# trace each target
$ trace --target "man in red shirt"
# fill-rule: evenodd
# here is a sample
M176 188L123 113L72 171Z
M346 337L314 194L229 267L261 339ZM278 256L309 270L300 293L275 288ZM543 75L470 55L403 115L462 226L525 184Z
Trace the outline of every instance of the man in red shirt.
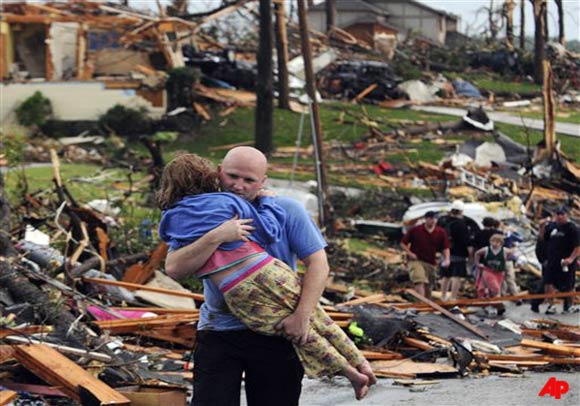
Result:
M432 211L428 211L424 216L424 223L423 223L412 228L406 233L401 241L401 246L407 254L409 260L408 265L410 273L410 278L414 285L417 292L422 295L428 298L431 296L431 291L437 272L437 252L442 252L443 256L442 267L448 267L450 262L450 243L446 232L443 228L436 225L437 221L436 213Z

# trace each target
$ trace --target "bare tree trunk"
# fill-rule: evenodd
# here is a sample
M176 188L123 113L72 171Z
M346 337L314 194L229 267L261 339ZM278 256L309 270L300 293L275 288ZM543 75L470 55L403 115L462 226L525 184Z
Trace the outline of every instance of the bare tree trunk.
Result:
M504 7L505 11L506 23L506 44L509 49L513 49L514 47L513 19L514 4L513 0L506 0Z
M543 91L544 117L544 136L547 154L551 158L554 151L556 141L555 122L555 100L553 90L553 75L551 66L549 61L544 60L542 66L544 76Z
M273 29L272 24L271 0L260 0L259 4L260 24L260 35L258 55L258 75L256 87L257 102L255 120L255 146L267 156L270 156L273 150L273 144L272 140L273 132L273 84L272 61L272 48L273 42L272 33Z
M330 33L336 25L336 0L326 0L326 17L327 29L327 33Z
M565 34L564 17L564 13L563 4L562 0L555 0L557 6L558 12L558 18L559 30L558 41L561 45L565 46L566 44Z
M534 45L534 67L535 71L534 75L536 83L541 84L543 83L543 62L546 58L544 46L545 46L545 40L546 10L546 0L530 0L533 6L535 26Z
M320 114L316 94L315 80L313 68L309 34L308 22L306 13L305 0L298 0L298 6L302 54L304 61L306 88L311 101L311 112L314 123L313 127L315 139L313 143L318 153L318 158L315 163L318 175L319 189L320 193L319 197L322 201L319 210L321 207L320 220L321 226L325 226L329 234L333 235L334 227L328 197L328 186L326 176L326 167L322 140L323 136L320 121Z
M526 0L520 0L520 48L521 50L525 50L525 6Z
M289 80L287 64L288 62L288 47L286 25L285 5L283 0L275 3L276 19L275 31L276 37L277 54L278 76L278 107L281 109L290 109L289 94Z
M494 12L494 0L490 0L490 4L488 12L489 34L490 32L489 43L494 43L496 40L498 31L496 23L495 23L493 18Z

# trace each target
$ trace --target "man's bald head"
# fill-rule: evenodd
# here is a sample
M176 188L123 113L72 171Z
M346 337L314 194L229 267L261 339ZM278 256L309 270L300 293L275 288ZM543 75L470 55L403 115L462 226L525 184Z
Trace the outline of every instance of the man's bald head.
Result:
M249 162L257 170L262 171L263 175L265 175L267 171L267 166L268 164L267 159L263 153L257 149L252 147L246 146L241 146L230 149L222 161L222 166L228 164L232 162L236 164L243 162Z
M236 194L250 201L254 200L259 192L263 187L266 181L267 164L267 160L263 153L252 147L243 146L231 149L224 158L221 165L218 166L218 170L222 187L226 191Z

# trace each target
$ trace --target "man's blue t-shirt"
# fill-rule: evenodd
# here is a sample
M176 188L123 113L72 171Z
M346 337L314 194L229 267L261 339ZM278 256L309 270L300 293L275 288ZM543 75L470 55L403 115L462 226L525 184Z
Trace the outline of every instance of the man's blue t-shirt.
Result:
M284 231L280 239L276 242L264 247L268 253L289 265L292 269L296 269L297 259L303 259L320 250L325 248L327 244L320 231L304 208L301 203L293 199L285 197L276 197L276 204L285 210ZM219 289L208 279L203 279L205 301L202 305L200 311L200 319L197 326L197 330L213 330L222 331L247 329L247 327L230 312Z

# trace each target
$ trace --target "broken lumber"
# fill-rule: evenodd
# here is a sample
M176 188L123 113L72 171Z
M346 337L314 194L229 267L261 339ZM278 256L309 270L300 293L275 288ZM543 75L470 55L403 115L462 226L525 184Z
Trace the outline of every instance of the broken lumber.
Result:
M150 259L144 264L140 264L138 263L131 266L125 273L122 280L124 282L139 284L143 284L147 282L151 279L163 260L167 256L168 246L163 242L161 242L151 255Z
M52 385L61 386L63 391L70 397L77 401L81 400L79 391L83 388L91 394L103 405L130 405L130 400L99 380L94 377L88 372L49 346L48 345L20 345L15 347L15 356L20 363L36 375Z
M393 352L379 352L375 351L361 350L362 355L368 360L387 360L402 359L403 357L401 354Z
M563 345L559 345L548 343L532 340L526 339L522 339L520 345L526 347L537 348L549 353L559 354L566 355L571 355L575 357L580 357L580 348L574 348Z
M78 356L90 359L94 359L103 362L112 362L112 357L106 354L91 351L87 351L82 349L61 345L45 342L36 339L31 337L8 336L3 339L9 342L21 344L35 344L39 345L41 344L53 348L57 349L59 352L72 354Z
M107 285L123 287L129 290L140 290L161 293L174 296L187 297L196 300L200 301L204 301L204 297L203 294L199 294L188 292L184 292L176 291L168 289L151 287L144 285L130 283L117 281L113 281L99 278L88 278L84 277L80 278L85 282Z
M10 402L18 397L18 393L14 391L10 390L1 390L0 393L0 406L6 405L10 403Z
M562 298L567 297L576 297L580 296L580 292L573 291L571 292L560 292L548 294L522 294L518 295L502 296L491 298L463 299L438 303L439 306L451 307L464 305L467 306L478 306L487 305L504 301L512 301L536 299ZM417 305L413 303L398 303L392 305L398 308L402 309L406 308L417 307Z

